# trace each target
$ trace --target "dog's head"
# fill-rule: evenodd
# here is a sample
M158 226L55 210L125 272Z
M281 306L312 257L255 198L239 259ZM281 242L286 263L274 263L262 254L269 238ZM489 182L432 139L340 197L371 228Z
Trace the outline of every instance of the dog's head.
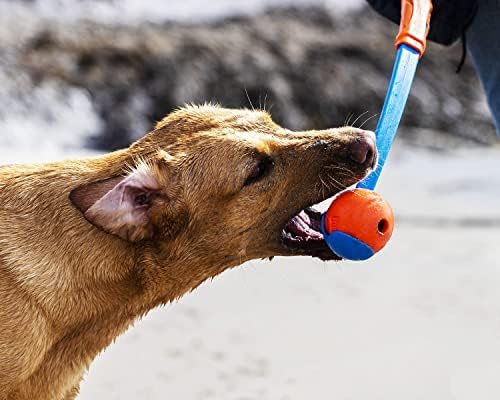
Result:
M82 211L89 222L109 233L131 242L154 244L167 259L174 255L196 262L197 258L219 265L236 265L245 260L277 256L307 255L327 260L336 258L328 249L320 232L320 214L309 207L360 181L371 171L377 161L373 133L349 127L319 131L293 132L276 125L265 111L230 110L212 106L186 107L171 114L157 125L155 130L131 146L129 150L130 160L129 165L123 165L124 175L85 185L73 191L71 197L74 204Z

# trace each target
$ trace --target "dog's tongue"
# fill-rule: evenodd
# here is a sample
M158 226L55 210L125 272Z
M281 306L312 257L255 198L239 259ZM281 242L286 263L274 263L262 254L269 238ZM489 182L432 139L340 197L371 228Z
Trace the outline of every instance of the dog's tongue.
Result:
M316 239L322 239L323 235L319 232L312 228L313 224L309 215L305 211L301 211L298 215L293 218L288 222L287 227L289 231L300 237L304 238L305 240Z

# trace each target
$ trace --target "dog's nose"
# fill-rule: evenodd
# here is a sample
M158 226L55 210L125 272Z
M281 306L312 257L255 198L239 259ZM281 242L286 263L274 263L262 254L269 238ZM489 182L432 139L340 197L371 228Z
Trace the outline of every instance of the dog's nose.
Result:
M376 157L376 146L375 137L372 132L361 132L355 140L350 146L349 151L350 151L349 155L351 159L357 163L361 164L365 164L372 165Z

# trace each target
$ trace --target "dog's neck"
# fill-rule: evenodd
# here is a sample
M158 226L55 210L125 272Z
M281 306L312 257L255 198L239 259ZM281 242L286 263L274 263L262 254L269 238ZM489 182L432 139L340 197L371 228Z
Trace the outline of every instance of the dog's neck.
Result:
M86 182L106 178L122 171L109 166L106 156L99 159L41 166L21 166L0 169L0 273L11 275L12 280L46 319L52 329L50 353L59 360L57 365L67 365L81 359L82 372L93 358L123 332L139 317L158 305L179 298L210 277L229 267L239 264L243 260L236 258L221 264L222 257L213 252L208 255L193 250L190 245L191 237L179 235L172 243L158 245L151 242L133 244L97 229L85 220L80 212L71 203L67 195L72 189ZM113 164L124 165L128 154L114 153ZM172 250L184 249L182 254Z

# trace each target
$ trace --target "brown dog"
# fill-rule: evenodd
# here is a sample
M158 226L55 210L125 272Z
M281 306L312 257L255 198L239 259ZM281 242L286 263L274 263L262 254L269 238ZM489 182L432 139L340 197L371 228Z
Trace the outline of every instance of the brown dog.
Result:
M131 324L154 307L180 297L207 279L251 259L277 256L308 255L326 260L335 258L327 248L319 231L319 214L310 209L301 211L363 178L377 161L373 134L350 127L300 133L291 132L276 125L265 112L229 110L211 106L181 108L160 122L155 130L128 148L97 158L40 165L7 166L0 169L0 400L59 400L76 398L82 376L94 358Z

